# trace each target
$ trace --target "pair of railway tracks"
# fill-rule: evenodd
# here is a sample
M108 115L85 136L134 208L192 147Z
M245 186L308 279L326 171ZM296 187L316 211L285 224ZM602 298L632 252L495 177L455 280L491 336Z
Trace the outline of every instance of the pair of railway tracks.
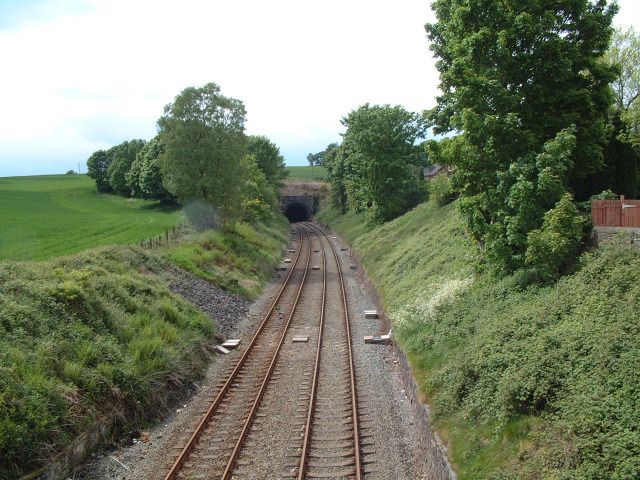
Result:
M296 321L300 300L313 286L308 283L312 253L320 253L322 258L321 306L316 328L315 349L310 371L308 388L303 393L304 401L299 405L300 416L303 420L302 433L287 457L293 459L282 476L301 480L307 478L363 478L358 402L348 303L340 258L333 243L322 230L312 224L294 224L297 241L296 255L280 289L251 340L224 380L210 405L166 475L164 480L207 478L229 479L235 477L240 466L240 458L248 437L259 421L258 413L269 384L284 373L277 366L283 360L285 341ZM327 258L332 264L338 291L328 291ZM337 295L339 316L333 303L331 318L326 318L328 295ZM313 250L313 236L320 248Z

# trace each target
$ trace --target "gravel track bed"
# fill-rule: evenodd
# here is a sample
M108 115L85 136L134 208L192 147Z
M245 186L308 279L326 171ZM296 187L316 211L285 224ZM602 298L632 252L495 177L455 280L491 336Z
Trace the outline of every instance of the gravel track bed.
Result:
M393 346L365 345L362 336L377 333L381 327L377 320L364 320L363 310L376 306L375 299L358 278L358 271L348 268L356 262L347 251L341 251L342 243L331 235L325 242L328 290L337 288L337 270L328 242L332 241L337 250L345 282L350 312L359 406L363 431L367 436L365 475L366 480L415 479L438 478L425 471L420 461L422 452L411 404L404 392L398 363ZM246 442L233 478L262 479L280 478L298 459L289 456L302 434L300 426L304 421L300 414L306 407L316 345L322 286L322 270L310 270L301 299L274 373ZM114 450L100 452L72 478L105 480L154 479L161 478L177 455L185 437L196 426L222 381L243 352L234 350L230 355L217 357L212 362L203 381L189 401L178 406L173 413L134 444L122 445ZM279 275L268 285L260 298L249 306L243 298L229 299L230 294L186 273L172 282L171 289L180 294L220 321L219 331L226 336L236 336L242 339L244 348L282 284L286 275ZM327 322L342 322L338 294L327 294ZM323 341L339 346L341 341L339 330L332 327ZM310 265L322 265L322 253L312 251L320 246L314 235ZM299 334L309 335L309 342L292 344L292 337ZM345 371L339 369L322 380L329 385L333 374L339 382ZM301 275L293 273L291 283L300 285ZM301 256L298 270L303 271L305 259ZM290 248L298 249L299 245L294 241Z
M224 337L231 335L235 330L239 321L247 315L252 303L240 295L229 292L186 271L176 269L171 274L172 279L169 287L171 291L181 296L186 300L198 307L215 321L217 332Z

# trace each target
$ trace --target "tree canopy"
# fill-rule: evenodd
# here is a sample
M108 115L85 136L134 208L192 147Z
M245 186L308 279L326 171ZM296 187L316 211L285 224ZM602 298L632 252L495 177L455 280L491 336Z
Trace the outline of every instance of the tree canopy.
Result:
M134 195L139 192L132 192L130 185L127 182L126 176L135 160L138 153L144 146L146 142L140 139L133 139L135 140L125 141L118 145L111 148L107 152L111 159L107 172L109 184L114 192L120 195L127 196Z
M265 136L249 136L247 146L249 154L253 156L258 168L263 172L268 183L275 188L280 188L282 181L287 177L288 173L285 167L284 157L280 153L279 148Z
M611 21L618 8L602 0L562 0L505 1L437 0L433 4L438 22L426 26L432 49L438 59L442 93L435 108L428 113L436 133L459 132L465 155L459 156L456 165L456 182L463 194L463 212L471 231L484 247L497 269L510 271L524 265L528 231L541 227L545 213L570 190L580 192L585 178L603 166L603 147L606 142L607 112L613 100L609 84L615 79L617 69L602 59L609 45L612 32Z
M347 128L341 146L329 150L324 159L332 186L333 201L342 210L348 207L365 213L369 221L376 223L386 221L401 215L420 201L423 191L419 183L419 178L412 167L418 163L421 157L419 149L415 144L416 140L424 135L424 125L419 115L407 111L401 106L382 106L365 104L349 113L341 122Z
M190 87L183 90L164 110L164 115L158 120L159 136L165 149L158 161L164 180L165 187L183 204L191 199L204 199L212 205L225 223L231 222L238 217L240 211L242 179L240 174L242 170L241 162L247 151L247 143L244 129L246 112L243 103L239 100L221 95L219 86L214 83L209 83L200 88Z
M103 193L113 191L109 182L108 169L112 159L110 155L104 150L97 150L87 159L87 174L90 178L95 179L97 191Z

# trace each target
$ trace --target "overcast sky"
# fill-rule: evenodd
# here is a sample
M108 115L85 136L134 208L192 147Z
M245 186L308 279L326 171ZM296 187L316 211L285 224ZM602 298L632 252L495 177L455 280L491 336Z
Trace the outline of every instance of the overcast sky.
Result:
M211 81L220 84L223 94L241 99L248 109L247 133L266 135L278 144L289 165L305 164L306 153L319 150L332 141L339 141L340 118L364 102L398 104L416 112L434 106L438 78L425 36L424 24L433 19L428 0L325 0L312 2L300 0L153 0L0 0L0 176L57 173L76 168L94 151L134 138L150 139L156 132L156 121L163 109L185 86L199 86ZM616 24L640 24L640 0L619 0L621 10Z

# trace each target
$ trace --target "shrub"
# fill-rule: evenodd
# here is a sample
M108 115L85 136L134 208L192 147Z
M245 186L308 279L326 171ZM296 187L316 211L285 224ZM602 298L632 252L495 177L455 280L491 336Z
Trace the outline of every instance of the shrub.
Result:
M429 196L438 206L443 206L451 202L455 198L455 194L451 180L448 175L441 173L434 177L427 185Z
M572 200L572 196L566 193L554 207L545 214L542 227L529 232L527 240L528 245L525 257L526 264L535 270L543 281L548 282L555 280L576 260L585 226L585 222L579 214L577 209Z

